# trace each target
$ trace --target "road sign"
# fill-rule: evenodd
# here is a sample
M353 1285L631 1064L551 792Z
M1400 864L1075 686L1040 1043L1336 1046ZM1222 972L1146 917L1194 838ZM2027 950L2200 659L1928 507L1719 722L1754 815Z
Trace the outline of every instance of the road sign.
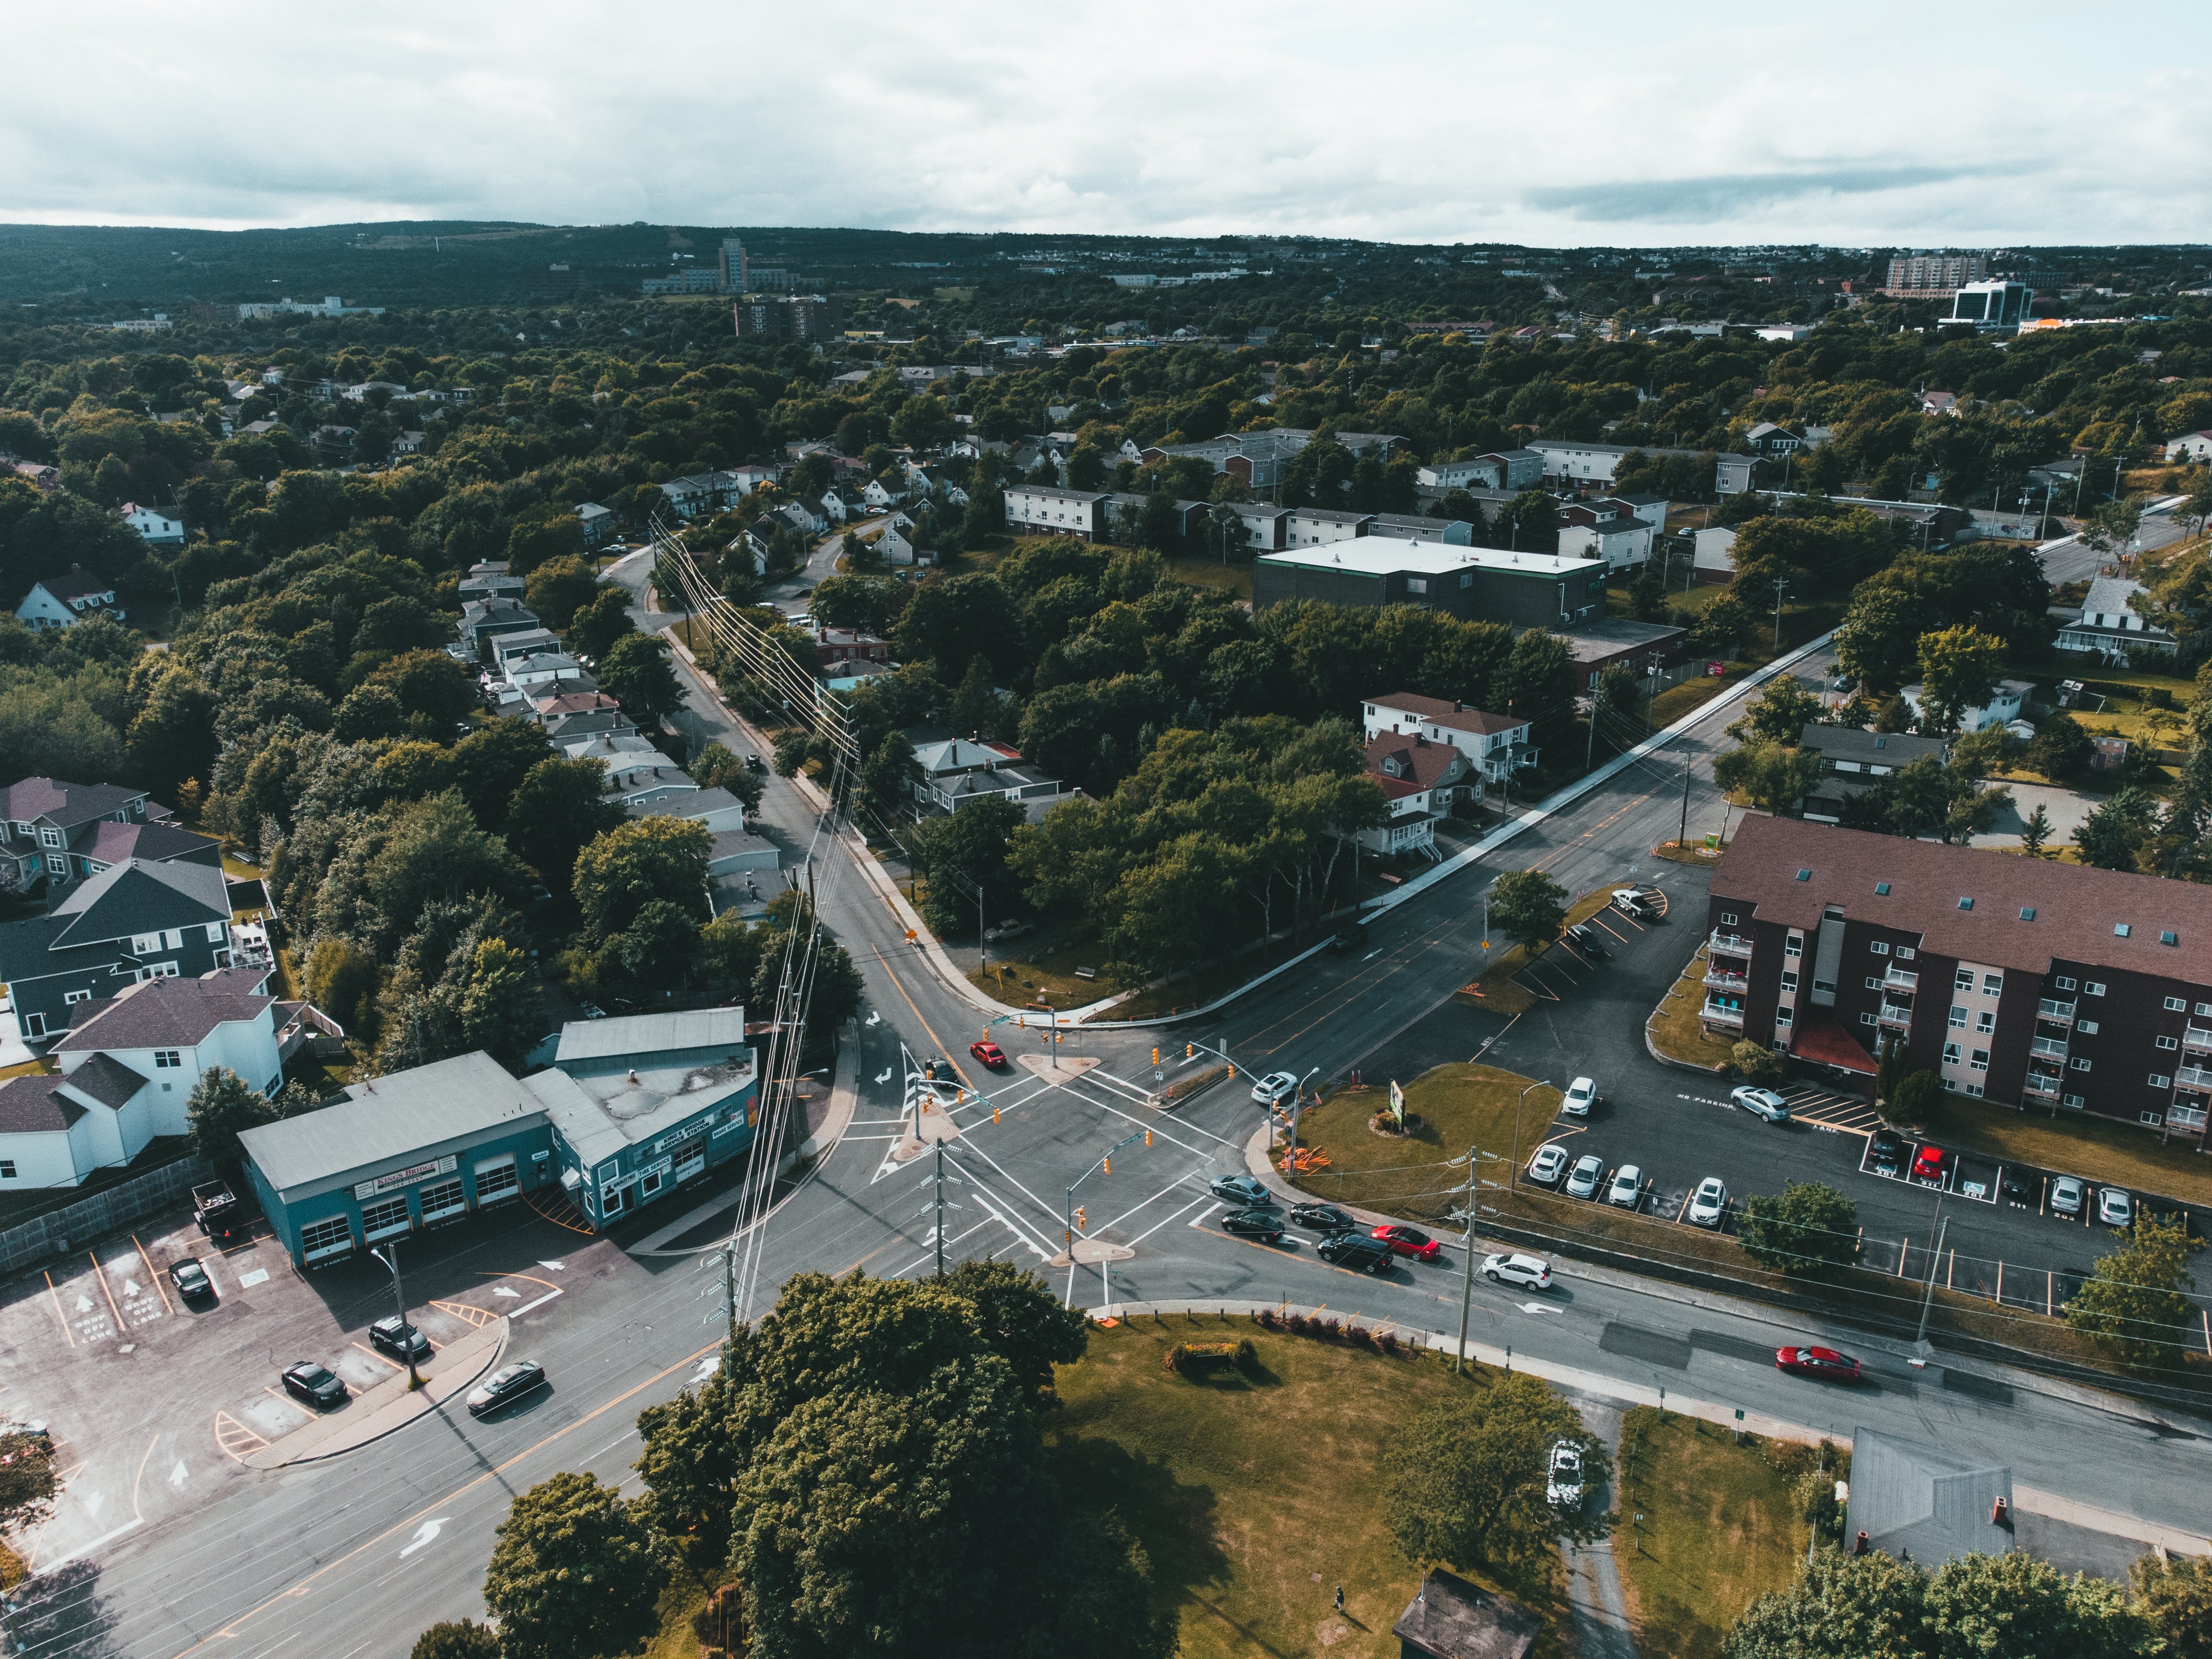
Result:
M1724 677L1726 670L1724 662L1709 660L1706 665L1706 672L1709 677Z
M1393 1079L1389 1086L1391 1109L1398 1127L1402 1130L1405 1119L1405 1101L1402 1088L1396 1080Z

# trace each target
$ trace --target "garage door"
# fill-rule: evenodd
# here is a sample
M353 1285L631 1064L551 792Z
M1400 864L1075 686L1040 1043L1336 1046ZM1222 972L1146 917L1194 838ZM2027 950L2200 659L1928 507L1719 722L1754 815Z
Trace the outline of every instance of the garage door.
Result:
M520 1188L514 1155L508 1153L476 1164L474 1167L477 1203L479 1207L514 1196Z
M310 1263L346 1254L352 1249L353 1242L349 1218L341 1216L307 1224L301 1231L301 1252L303 1260Z
M422 1220L427 1224L464 1213L467 1208L464 1183L459 1177L422 1188L420 1194Z
M392 1198L362 1206L363 1241L372 1243L408 1232L411 1225L408 1200L402 1193Z

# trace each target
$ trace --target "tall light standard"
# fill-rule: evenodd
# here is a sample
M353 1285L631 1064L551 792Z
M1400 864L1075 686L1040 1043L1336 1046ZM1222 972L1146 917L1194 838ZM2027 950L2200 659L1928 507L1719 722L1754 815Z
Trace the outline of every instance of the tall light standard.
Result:
M386 1267L392 1278L399 1327L398 1336L406 1352L410 1391L423 1386L416 1360L415 1335L406 1319L404 1291L397 1258L397 1243L395 1239L389 1245L372 1247L371 1254Z
M1509 1171L1509 1183L1517 1188L1517 1174L1520 1164L1518 1154L1521 1135L1521 1116L1527 1093L1540 1086L1549 1086L1547 1079L1539 1079L1524 1088L1516 1098L1514 1156L1511 1168Z

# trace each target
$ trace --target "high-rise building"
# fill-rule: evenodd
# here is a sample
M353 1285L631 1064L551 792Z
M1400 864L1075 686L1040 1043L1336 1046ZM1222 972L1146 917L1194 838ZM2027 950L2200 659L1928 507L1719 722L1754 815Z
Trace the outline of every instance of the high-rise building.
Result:
M1984 254L1920 254L1892 258L1888 266L1887 292L1917 295L1947 294L1969 283L1984 280L1988 275L1988 257Z
M718 279L720 289L726 292L742 294L749 291L750 286L747 268L747 255L742 240L736 237L726 237L721 240L718 264Z
M844 308L842 298L831 295L772 296L748 294L738 298L732 306L734 330L739 338L779 338L812 341L830 338L843 325Z

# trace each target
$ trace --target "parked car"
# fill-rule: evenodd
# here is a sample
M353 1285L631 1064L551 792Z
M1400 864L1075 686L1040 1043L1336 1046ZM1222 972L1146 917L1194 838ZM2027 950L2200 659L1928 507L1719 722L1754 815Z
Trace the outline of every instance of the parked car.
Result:
M1385 1243L1395 1253L1424 1261L1435 1261L1442 1253L1442 1247L1435 1239L1419 1230L1402 1224L1382 1224L1374 1229L1370 1237Z
M987 1041L977 1041L970 1044L970 1054L986 1066L994 1070L1007 1069L1008 1064L1006 1055L996 1043Z
M1263 1182L1250 1176L1229 1175L1213 1178L1208 1184L1208 1190L1215 1197L1229 1200L1244 1208L1273 1207L1277 1200Z
M326 1368L317 1362L301 1361L289 1366L280 1373L280 1380L286 1391L319 1408L343 1404L349 1397L345 1384Z
M215 1297L215 1289L212 1279L197 1259L189 1257L171 1264L167 1271L181 1298L188 1302Z
M1358 1224L1353 1217L1336 1205L1315 1202L1296 1204L1289 1210L1289 1217L1292 1224L1311 1231L1329 1234L1354 1230Z
M1251 1091L1251 1099L1264 1106L1272 1107L1289 1098L1297 1089L1297 1078L1291 1073L1283 1071L1267 1074L1255 1082Z
M465 1405L471 1414L479 1416L505 1406L546 1384L548 1379L542 1365L533 1361L525 1360L510 1364L495 1371L466 1396Z
M1580 1504L1583 1495L1583 1476L1582 1455L1579 1449L1570 1443L1562 1441L1554 1445L1550 1454L1547 1492L1547 1501L1555 1506L1568 1509Z
M1229 1213L1220 1218L1220 1224L1224 1231L1233 1235L1255 1238L1271 1243L1279 1243L1284 1236L1280 1214L1270 1210L1256 1209Z
M749 771L756 773L765 773L769 769L761 756L756 751L749 751L745 758L745 766Z
M1695 1190L1686 1208L1686 1218L1692 1224L1717 1229L1726 1214L1729 1200L1725 1182L1718 1176L1709 1176L1702 1180Z
M1329 939L1328 947L1332 951L1341 952L1352 951L1364 945L1366 939L1366 930L1364 925L1354 923L1340 928Z
M1791 1115L1787 1103L1778 1093L1770 1089L1754 1086L1740 1086L1731 1091L1729 1099L1732 1106L1758 1116L1771 1123L1783 1123L1790 1121Z
M1598 1097L1592 1078L1585 1076L1574 1079L1562 1097L1559 1109L1563 1115L1588 1117Z
M995 927L986 929L983 936L986 942L995 942L1020 937L1032 931L1032 924L1016 919L1008 919Z
M1869 1166L1875 1173L1886 1176L1895 1176L1902 1167L1905 1157L1904 1143L1893 1131L1885 1127L1875 1131L1870 1139L1869 1152Z
M1539 1148L1530 1162L1527 1170L1528 1177L1535 1183L1546 1186L1557 1186L1567 1165L1568 1158L1565 1149L1556 1145L1547 1145Z
M1791 1374L1822 1380L1855 1383L1863 1380L1861 1363L1856 1358L1826 1346L1790 1345L1778 1349L1775 1362L1778 1368Z
M374 1346L403 1362L411 1355L418 1364L431 1358L433 1347L417 1329L394 1315L380 1319L369 1327L369 1337Z
M1316 1248L1318 1255L1331 1264L1370 1273L1382 1272L1391 1265L1395 1254L1388 1244L1366 1234L1345 1231L1323 1239Z
M1540 1258L1522 1252L1487 1255L1482 1265L1482 1272L1494 1283L1508 1283L1530 1289L1549 1289L1552 1282L1552 1271L1548 1263Z
M1606 1164L1604 1158L1595 1154L1585 1154L1576 1161L1565 1182L1565 1190L1568 1195L1581 1198L1593 1197L1605 1174Z
M1632 887L1613 890L1610 897L1614 906L1632 918L1647 921L1658 919L1661 913L1659 908L1651 896L1643 890Z
M2101 1224L2118 1228L2128 1228L2133 1221L2133 1208L2130 1194L2123 1189L2106 1186L2099 1190L2097 1206L2098 1220Z
M2005 1199L2014 1203L2025 1204L2030 1201L2034 1189L2034 1176L2029 1173L2008 1168L2002 1172L1999 1188Z
M1608 958L1610 953L1602 942L1596 930L1585 924L1576 924L1566 930L1565 938L1576 951L1589 959L1602 961Z
M1941 1184L1945 1176L1948 1154L1934 1145L1923 1145L1916 1153L1911 1166L1911 1179Z
M1606 1195L1606 1201L1611 1205L1632 1210L1639 1206L1643 1192L1643 1176L1639 1166L1633 1164L1620 1166L1615 1172Z
M2070 1217L2079 1216L2081 1212L2086 1194L2085 1183L2080 1179L2070 1176L2059 1176L2051 1181L2049 1201L2051 1210L2055 1214Z

